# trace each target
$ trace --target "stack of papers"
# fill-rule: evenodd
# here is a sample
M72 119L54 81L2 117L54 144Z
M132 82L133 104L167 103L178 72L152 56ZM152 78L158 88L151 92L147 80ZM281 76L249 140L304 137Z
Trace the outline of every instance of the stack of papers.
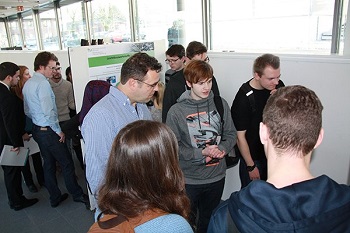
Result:
M29 149L21 146L19 151L12 151L10 150L14 147L13 146L7 145L5 145L2 151L0 159L0 163L1 165L12 166L23 166L25 165L28 158L29 153Z

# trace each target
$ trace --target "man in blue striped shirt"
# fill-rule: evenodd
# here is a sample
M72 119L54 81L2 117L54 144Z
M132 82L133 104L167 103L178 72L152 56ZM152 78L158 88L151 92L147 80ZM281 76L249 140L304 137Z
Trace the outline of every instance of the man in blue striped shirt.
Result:
M123 65L121 69L121 74L120 81L116 87L110 86L110 92L105 96L90 109L83 121L81 130L85 145L86 178L96 201L99 187L103 181L105 170L114 139L120 130L129 123L139 120L152 120L151 115L145 103L147 103L158 89L157 85L160 80L159 73L161 69L161 65L155 58L150 56L145 53L136 53L127 60ZM100 212L97 207L95 214L95 220Z
M61 167L67 189L72 194L74 202L83 202L88 208L89 204L88 196L84 194L82 189L78 184L75 176L73 160L69 153L65 140L65 136L59 125L57 110L55 100L55 96L48 81L53 75L53 73L56 69L56 64L57 58L54 54L45 51L38 54L35 59L34 64L34 73L31 79L26 82L23 89L24 103L24 109L25 113L33 122L33 127L32 131L34 140L38 143L44 162L44 170L45 186L49 192L50 196L50 203L53 208L57 207L61 202L68 198L68 193L62 194L57 185L56 172L56 160Z

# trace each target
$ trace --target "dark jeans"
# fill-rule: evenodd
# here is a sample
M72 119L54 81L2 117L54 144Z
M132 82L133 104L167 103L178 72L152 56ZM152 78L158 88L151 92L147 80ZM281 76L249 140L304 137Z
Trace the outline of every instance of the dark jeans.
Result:
M80 140L82 138L81 133L78 127L79 127L78 115L76 115L69 120L60 122L60 125L61 129L65 134L67 139L71 139L72 140L73 148L74 150L80 165L83 170L84 170L84 165L82 151Z
M49 127L42 127L33 125L33 136L39 146L44 162L43 169L44 167L45 186L48 190L50 195L50 203L56 203L60 200L61 192L57 185L56 172L56 161L58 162L62 170L62 173L64 177L66 187L70 194L72 194L73 198L79 198L83 193L82 188L78 185L74 171L74 166L72 158L65 143L59 143L59 136Z
M2 166L4 173L4 179L8 197L9 203L11 205L20 205L22 201L23 197L23 193L21 181L22 180L21 175L21 167L13 166Z
M245 187L252 181L249 176L249 172L247 171L246 166L247 166L244 159L240 157L239 174L241 182L241 189ZM257 167L258 167L261 181L262 180L267 180L267 160L265 159L263 160L255 160L254 162Z
M191 202L191 208L190 223L195 226L195 233L206 233L212 212L218 205L220 203L224 187L225 181L225 177L219 181L213 183L198 185L190 185L186 184L186 192Z
M29 156L32 157L34 169L35 171L37 180L40 186L43 186L44 184L44 174L40 152L36 153ZM25 166L21 167L21 172L22 170L23 177L27 186L34 185L33 177L31 172L30 165L30 159L29 157Z

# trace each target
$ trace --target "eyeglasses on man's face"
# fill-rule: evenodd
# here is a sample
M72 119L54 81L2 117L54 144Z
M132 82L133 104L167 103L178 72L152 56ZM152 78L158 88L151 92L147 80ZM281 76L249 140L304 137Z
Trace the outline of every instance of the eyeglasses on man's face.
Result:
M56 71L60 71L61 69L61 67L56 67L55 69Z
M53 67L48 65L47 67L51 70L54 71L56 71L56 67Z
M180 59L181 58L176 58L178 59L166 59L165 62L169 64L170 63L174 63Z
M143 81L139 80L136 81L138 81L145 84L149 87L153 89L158 85L159 81L157 81L157 82L153 84L149 84Z
M209 62L210 60L211 59L207 56L204 60L205 62Z

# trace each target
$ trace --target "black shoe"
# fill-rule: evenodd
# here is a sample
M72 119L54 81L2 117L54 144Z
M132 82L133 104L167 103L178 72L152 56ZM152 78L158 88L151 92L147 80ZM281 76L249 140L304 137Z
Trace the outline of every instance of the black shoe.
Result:
M55 208L56 207L62 202L68 198L68 194L67 193L63 193L65 194L62 194L59 200L57 201L59 202L51 203L51 207Z
M37 193L38 191L37 187L33 184L28 186L29 191L33 193Z
M90 203L88 195L84 194L83 193L80 197L72 199L75 201L73 202L79 202L84 203L87 209L91 208L90 207Z
M16 210L14 211L18 211L20 210L31 206L38 202L38 199L37 198L29 199L23 198L22 201L22 203L17 205L11 205L10 203L10 208Z

